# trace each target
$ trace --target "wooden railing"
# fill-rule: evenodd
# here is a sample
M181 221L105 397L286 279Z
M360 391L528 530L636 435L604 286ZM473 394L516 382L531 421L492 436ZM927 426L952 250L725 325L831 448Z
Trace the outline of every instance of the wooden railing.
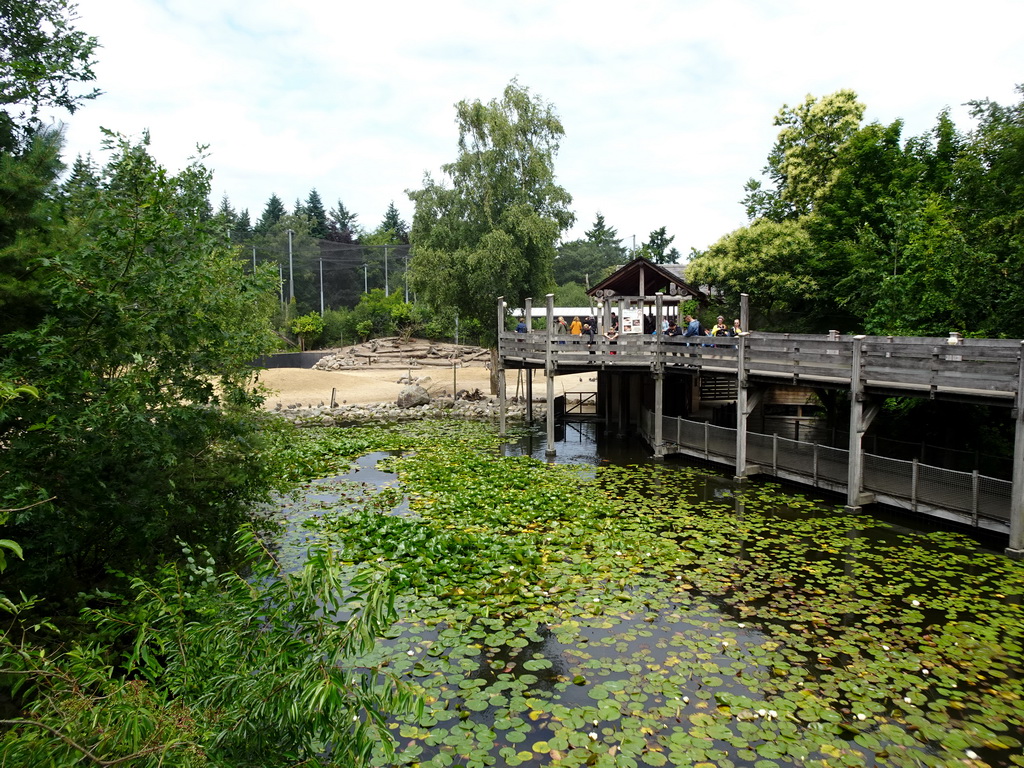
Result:
M856 350L859 346L860 381L866 389L920 396L957 394L1012 403L1022 380L1022 342L1018 340L964 339L751 333L743 337L668 337L625 333L613 342L598 336L591 344L586 337L555 336L550 342L545 331L523 334L503 333L499 341L499 356L503 367L546 367L549 359L553 372L562 369L644 368L681 369L737 375L741 344L745 378L767 382L845 387L851 383Z

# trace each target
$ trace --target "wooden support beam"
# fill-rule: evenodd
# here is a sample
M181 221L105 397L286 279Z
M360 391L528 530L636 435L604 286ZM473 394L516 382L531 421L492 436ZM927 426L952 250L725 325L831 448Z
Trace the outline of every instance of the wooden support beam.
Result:
M877 405L870 402L865 392L863 376L863 341L866 337L862 335L854 336L851 369L851 405L848 452L847 511L860 512L862 504L872 502L874 496L863 494L863 457L862 438L878 410Z
M738 338L737 349L737 390L736 413L737 420L736 447L735 480L745 480L757 468L747 463L747 451L748 419L752 412L762 400L764 393L763 388L750 386L747 368L747 332L743 332Z
M505 369L503 365L501 356L499 354L497 364L497 372L499 407L499 434L503 437L506 433L507 409L506 392ZM498 297L497 304L497 336L499 347L504 330L505 310L506 306L503 297Z
M663 436L663 410L664 388L664 375L662 367L659 365L654 373L655 391L655 401L654 448L654 459L660 459L664 458L665 452L665 448Z
M1018 367L1017 388L1014 407L1012 412L1015 419L1015 432L1010 510L1010 530L1008 546L1004 552L1007 556L1017 560L1024 560L1024 341L1018 350Z
M545 367L546 385L546 441L545 456L550 457L555 457L555 418L554 395L554 373L553 356L554 334L554 294L546 294L546 315L547 319Z

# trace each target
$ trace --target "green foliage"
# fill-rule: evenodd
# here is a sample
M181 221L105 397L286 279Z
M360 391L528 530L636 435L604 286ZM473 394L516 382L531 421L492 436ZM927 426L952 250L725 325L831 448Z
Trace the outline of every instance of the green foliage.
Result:
M409 244L409 236L408 227L406 223L401 217L393 201L389 205L382 222L375 232L378 238L388 238L378 244L391 243ZM364 242L371 242L367 240Z
M325 239L328 233L327 213L324 207L321 197L315 188L310 191L304 204L303 209L307 217L310 221L310 233L312 237L320 239Z
M284 204L276 194L272 194L268 201L260 218L255 225L254 229L257 234L267 234L278 225L281 220L286 214L286 210Z
M569 194L555 183L553 163L564 130L552 107L542 102L514 81L506 87L502 100L461 102L457 105L460 155L455 162L442 167L453 186L435 183L428 174L424 189L408 192L416 207L411 237L415 252L410 266L416 291L432 308L454 307L460 317L476 319L484 329L493 328L497 296L504 296L511 306L520 305L525 297L545 295L551 284L551 267L559 234L573 223Z
M75 94L72 89L75 84L93 81L93 54L98 44L96 39L74 28L76 5L68 0L5 0L0 17L0 104L26 106L34 116L40 107L52 105L74 112L83 100L94 98L99 92L95 89L84 94Z
M51 310L37 326L4 336L0 379L34 382L41 398L8 403L0 419L0 433L7 449L0 453L0 469L25 501L10 523L32 566L9 570L19 583L51 593L97 581L108 566L123 567L150 562L177 538L227 542L251 503L275 483L273 466L260 451L264 440L249 363L272 345L268 317L273 306L271 274L250 274L204 215L210 175L198 162L171 176L151 158L146 147L112 136L113 159L101 173L94 196L84 196L67 209L71 224L62 232L64 247L35 261ZM48 504L28 506L31 501L51 497ZM28 430L28 426L46 422L46 430Z
M435 310L416 305L416 311L419 315L417 322L417 332L425 338L451 342L457 340L463 344L482 344L485 337L480 321L474 318L460 317L453 308L439 308Z
M388 566L405 585L402 619L364 663L383 666L422 688L425 704L422 716L398 718L394 728L403 741L397 756L375 755L373 764L481 764L496 755L506 765L696 765L700 764L869 765L884 751L895 765L955 766L984 753L987 764L1014 765L1020 750L1024 631L1017 599L1024 581L1023 565L983 550L965 536L943 532L922 534L860 516L764 483L732 488L704 472L676 465L573 467L501 455L499 436L483 425L419 424L401 430L358 430L359 441L375 433L383 451L389 433L405 452L378 462L377 469L394 471L398 482L367 492L360 482L335 485L339 500L324 509L324 485L317 483L286 514L314 520L301 533L328 538L354 560ZM391 511L400 499L408 499L409 513Z
M352 342L355 337L346 334L346 318L350 311L347 307L335 310L329 309L325 310L323 317L324 326L321 336L322 347L327 348L342 346L347 341Z
M325 313L325 321L333 324L332 338L339 339L343 337L354 343L356 339L363 340L380 337L391 336L412 330L417 321L413 307L405 303L398 291L388 296L380 289L373 289L368 293L362 295L357 306L351 309L333 313Z
M626 259L626 250L621 245L615 229L608 227L602 215L598 212L594 226L585 233L586 239L572 241L559 246L553 266L553 275L556 283L560 286L570 282L593 285L605 277L614 266L621 265Z
M47 297L38 268L40 258L53 248L59 247L59 232L54 225L58 215L54 199L57 178L63 167L59 157L62 141L60 133L54 130L34 131L13 150L0 151L0 334L33 325L39 321L47 306Z
M324 321L320 314L315 312L295 318L291 323L291 331L299 336L301 349L306 349L307 344L313 342L320 337L324 330Z
M778 221L809 214L814 210L819 198L829 190L837 170L837 158L840 150L859 128L865 108L852 90L843 89L820 99L808 95L803 103L795 107L783 105L773 123L781 128L764 170L774 185L773 189L763 190L759 182L752 179L747 184L748 196L745 202L749 218L763 217Z
M554 292L556 306L575 307L581 307L588 306L592 300L586 291L586 287L576 282L570 282L557 286Z
M801 317L798 310L819 291L812 269L815 251L811 238L800 222L786 221L779 223L760 218L752 224L727 235L691 261L687 271L688 280L694 284L713 285L717 290L716 299L727 315L738 316L741 293L746 292L755 298L753 304L758 317L752 319L753 326L781 328L791 331L812 330L803 323L817 319Z
M418 698L380 668L355 668L352 657L366 654L395 617L394 596L386 570L345 567L327 547L315 548L297 571L284 572L267 546L249 531L239 538L240 559L249 566L247 580L232 573L214 578L211 557L185 548L185 565L164 567L155 581L132 579L130 598L85 613L103 644L73 647L61 653L40 654L13 632L0 639L0 665L22 681L17 691L29 705L0 741L0 756L10 765L72 765L91 757L138 766L353 766L364 765L373 749L388 751L393 743L384 722L385 714L419 712ZM120 658L101 649L113 640L126 651ZM112 666L125 671L124 679L111 676Z
M676 236L667 236L666 227L662 227L657 230L651 232L648 241L642 244L635 255L643 257L656 264L672 264L677 263L680 255L678 250L670 245Z
M923 136L902 140L902 121L858 127L864 108L848 90L818 100L810 97L798 108L784 107L776 121L782 128L765 170L774 186L767 189L752 180L746 202L753 223L694 256L688 275L717 289L729 315L736 309L738 291L750 293L754 327L769 330L843 331L901 335L945 335L951 331L991 337L1024 337L1024 321L1018 309L1024 299L1023 218L1024 194L1024 100L1007 107L984 100L971 104L977 128L961 135L945 111L939 115L935 128Z

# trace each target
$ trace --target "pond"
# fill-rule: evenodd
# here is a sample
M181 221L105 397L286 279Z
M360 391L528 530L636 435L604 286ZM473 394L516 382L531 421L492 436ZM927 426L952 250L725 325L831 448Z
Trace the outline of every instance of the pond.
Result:
M1024 567L949 531L914 531L767 484L734 485L731 480L685 464L641 462L622 441L607 439L614 459L594 448L603 438L560 441L556 463L543 461L543 438L531 432L504 441L482 425L441 423L309 433L302 438L328 456L363 454L348 473L308 483L283 512L283 537L294 553L309 539L328 539L349 561L389 567L399 591L400 620L364 665L404 679L424 697L424 717L392 722L398 765L651 766L1020 765L1024 727Z

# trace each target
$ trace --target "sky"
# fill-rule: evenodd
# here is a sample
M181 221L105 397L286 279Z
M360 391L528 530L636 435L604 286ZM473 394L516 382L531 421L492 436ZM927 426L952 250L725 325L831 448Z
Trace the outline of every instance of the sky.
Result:
M782 107L850 87L866 105L865 122L904 120L904 138L926 133L946 107L962 131L972 127L965 102L987 98L1008 105L1021 99L1014 86L1024 82L1024 4L1019 0L978 0L966 5L913 0L863 0L857 4L812 0L633 0L632 4L568 0L452 0L331 3L315 0L79 0L77 28L99 39L95 84L104 94L64 116L67 160L89 153L103 161L101 127L136 138L149 131L153 154L168 169L178 171L205 144L215 207L224 195L255 222L273 193L290 209L315 187L328 210L341 201L364 229L376 229L392 201L410 225L414 209L405 191L421 188L425 172L440 180L442 165L457 159L456 102L497 100L512 79L554 108L566 131L555 159L556 180L572 195L577 221L562 240L581 239L600 213L629 248L664 226L683 256L748 223L741 201L746 180L760 174L778 132L772 120Z

